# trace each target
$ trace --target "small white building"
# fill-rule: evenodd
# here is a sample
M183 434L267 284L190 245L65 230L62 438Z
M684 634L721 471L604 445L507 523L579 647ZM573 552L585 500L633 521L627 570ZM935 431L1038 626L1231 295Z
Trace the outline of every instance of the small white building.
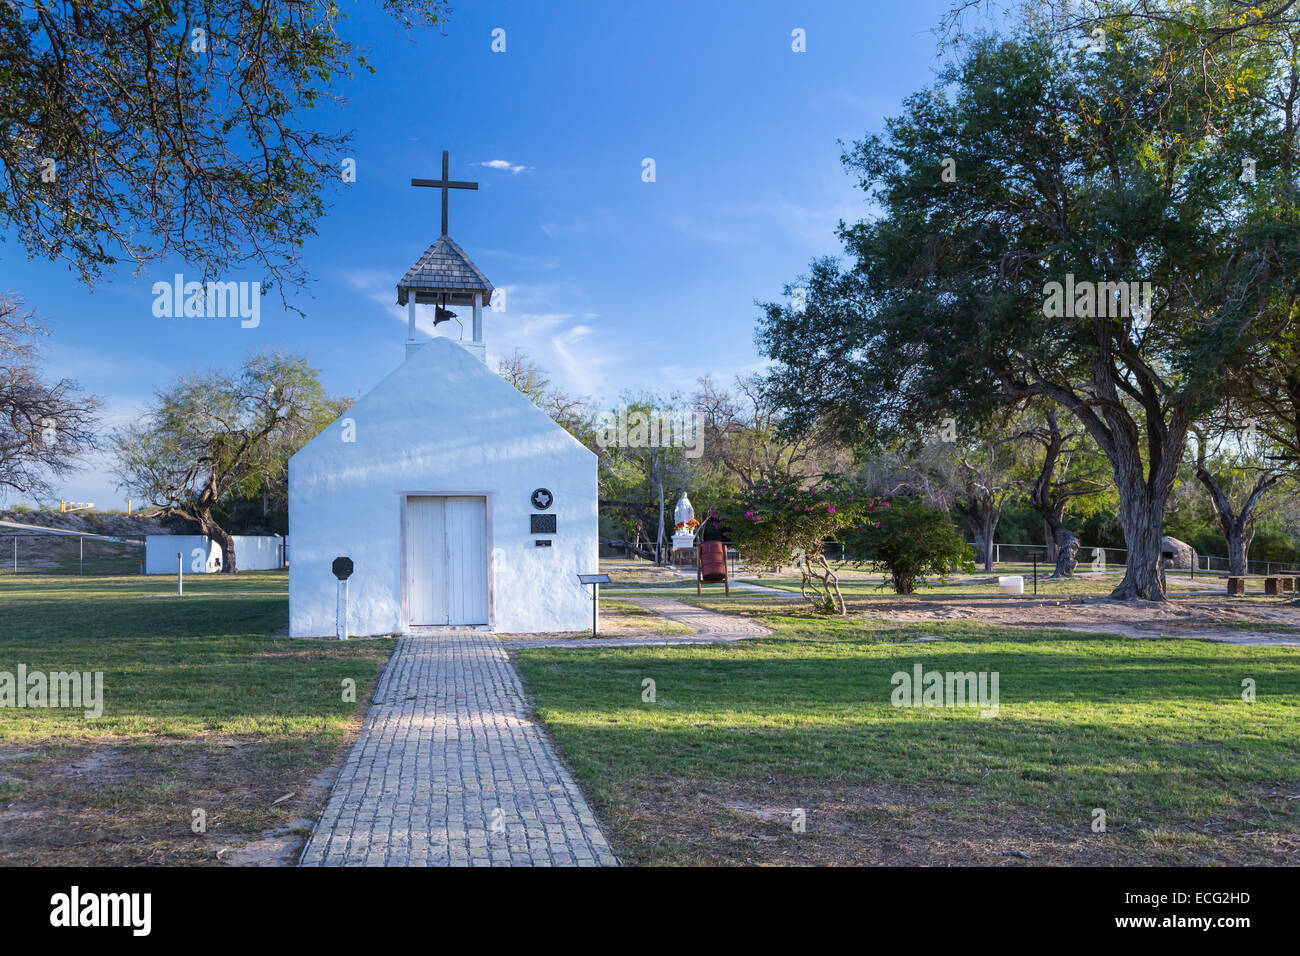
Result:
M145 536L145 574L177 574L179 553L183 574L218 573L222 570L222 550L218 542L203 535L181 535L160 534ZM283 539L277 535L233 535L236 568L241 571L278 569L284 566Z
M401 633L418 626L477 627L502 632L582 631L590 624L590 595L576 575L597 571L597 457L486 365L482 307L491 300L492 285L445 233L426 251L398 285L398 302L408 307L409 324L405 362L290 459L289 470L290 634L299 637L335 635L337 581L330 568L336 557L350 558L354 569L349 581L349 634L361 636ZM467 342L443 336L416 338L416 307L439 306L435 328L454 305L472 308L472 336Z

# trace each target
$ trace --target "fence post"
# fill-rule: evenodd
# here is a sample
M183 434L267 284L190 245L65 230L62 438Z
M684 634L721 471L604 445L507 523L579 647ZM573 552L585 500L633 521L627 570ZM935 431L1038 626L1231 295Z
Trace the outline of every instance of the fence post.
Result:
M79 537L79 576L84 576L84 537Z
M349 599L348 580L344 578L339 578L336 601L336 634L339 640L347 640L348 634Z
M183 554L179 551L177 555L178 561L177 586L177 593L179 597L183 594Z
M15 534L13 541L13 561L14 573L18 574L18 538Z

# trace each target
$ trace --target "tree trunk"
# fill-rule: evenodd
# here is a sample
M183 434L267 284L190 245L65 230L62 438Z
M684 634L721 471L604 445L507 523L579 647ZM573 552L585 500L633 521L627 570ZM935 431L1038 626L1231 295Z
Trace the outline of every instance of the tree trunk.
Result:
M1128 551L1124 577L1111 594L1112 599L1164 601L1166 596L1161 547L1164 510L1182 461L1193 409L1202 396L1198 390L1175 391L1148 365L1125 335L1116 336L1112 318L1094 317L1092 329L1098 351L1089 360L1091 380L1082 394L1070 387L1042 377L1022 394L1039 393L1058 402L1073 413L1108 458L1119 499L1119 516Z
M1108 403L1102 411L1110 426L1102 426L1100 419L1087 408L1073 408L1108 457L1119 500L1119 516L1126 543L1127 553L1124 578L1110 594L1113 599L1160 601L1167 600L1161 548L1165 508L1181 462L1189 426L1182 408L1166 415L1152 386L1142 392L1146 422L1140 427L1118 401L1118 390L1110 386L1102 391Z
M1064 501L1056 502L1052 497L1057 463L1065 440L1059 428L1054 410L1050 408L1046 411L1047 428L1036 434L1036 438L1044 445L1044 458L1030 492L1030 504L1044 519L1044 537L1047 562L1054 564L1058 562L1057 536L1062 526L1061 519L1064 508ZM1058 564L1057 575L1061 571Z
M1141 477L1139 464L1137 481L1131 473L1126 480L1119 474L1120 519L1128 551L1124 578L1111 594L1112 598L1123 600L1140 599L1154 601L1166 600L1165 576L1162 559L1162 524L1168 489L1154 494Z
M1229 563L1229 574L1235 576L1245 576L1248 572L1248 551L1254 532L1253 523L1246 523L1238 521L1230 532L1226 533Z
M1077 565L1077 554L1080 546L1078 537L1066 527L1063 521L1064 501L1042 503L1036 495L1032 505L1039 512L1044 521L1045 539L1048 544L1048 561L1056 566L1052 578L1071 578Z
M201 490L196 501L191 510L174 512L189 518L199 524L201 531L211 540L218 542L222 550L222 573L237 573L234 544L232 536L215 521L213 514L219 495L216 486L216 471L210 473L206 484Z
M975 553L975 562L977 566L981 566L987 571L993 571L994 560L992 536L988 534L984 528L977 524L968 525L974 539Z
M909 572L891 571L891 577L895 593L900 594L912 594L915 590L915 575Z
M971 502L964 504L956 504L955 509L971 533L974 539L976 555L975 563L983 566L985 571L992 572L994 568L994 542L998 520L997 512L990 507L983 507L981 502Z
M985 524L984 530L985 552L985 570L988 572L994 572L995 550L995 533L996 525L990 521Z
M1077 553L1079 549L1079 540L1075 534L1067 528L1062 525L1057 528L1054 544L1057 554L1055 560L1055 568L1052 578L1072 578L1077 562Z
M1227 544L1230 576L1245 576L1248 572L1248 550L1254 534L1254 509L1263 494L1278 481L1278 475L1263 474L1257 477L1254 486L1239 513L1234 513L1231 502L1218 480L1205 466L1203 453L1198 460L1197 477L1209 493L1214 515Z
M233 536L220 527L211 517L204 517L199 520L202 532L210 539L215 541L220 545L222 552L222 573L237 573Z
M662 564L662 557L665 541L665 512L663 486L659 462L656 457L653 470L656 493L658 502L658 521L656 543L656 564Z

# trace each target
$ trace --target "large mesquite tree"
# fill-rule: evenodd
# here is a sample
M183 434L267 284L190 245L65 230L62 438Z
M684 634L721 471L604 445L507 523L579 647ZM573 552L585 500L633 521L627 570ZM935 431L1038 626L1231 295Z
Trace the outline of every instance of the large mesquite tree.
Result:
M327 0L177 0L129 3L100 0L8 0L0 5L0 227L14 235L34 257L64 259L88 282L122 261L137 264L175 256L216 273L248 263L282 284L306 280L298 250L323 213L326 193L346 180L350 134L317 128L312 110L337 101L341 84L354 70L373 70L360 49L348 38L345 7ZM405 28L438 23L446 11L446 0L383 0L386 10Z
M316 372L303 357L264 353L248 357L240 369L179 376L169 388L160 391L143 418L116 431L111 438L120 486L158 506L163 514L180 516L197 523L203 533L222 547L222 572L237 572L232 534L219 522L216 512L221 504L267 480L267 470L275 461L283 468L290 455L318 433L342 404L326 395Z
M766 304L758 336L765 352L777 362L771 385L793 418L832 419L850 434L899 432L934 425L946 413L978 423L1021 399L1045 398L1070 411L1107 458L1117 488L1119 515L1130 555L1115 598L1164 599L1160 526L1192 422L1218 399L1226 367L1239 362L1271 318L1293 301L1300 265L1295 239L1295 206L1263 182L1276 177L1288 122L1263 96L1271 84L1290 82L1295 68L1248 25L1207 45L1200 27L1172 18L1102 20L1102 42L1096 51L1027 17L1008 37L984 37L967 43L936 87L911 96L884 134L859 141L842 158L880 209L878 217L839 229L850 261L817 260L792 305Z

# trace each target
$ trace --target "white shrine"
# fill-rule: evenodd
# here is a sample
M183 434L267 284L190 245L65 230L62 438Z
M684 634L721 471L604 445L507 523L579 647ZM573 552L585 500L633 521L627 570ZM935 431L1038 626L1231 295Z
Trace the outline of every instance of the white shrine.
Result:
M694 547L696 531L698 524L695 520L695 514L694 509L685 491L683 491L674 509L674 533L672 537L672 546L674 550L690 549Z
M477 186L449 181L447 153L443 154L443 179L411 183L442 188L442 233L397 284L398 302L409 309L405 362L290 459L289 470L290 635L297 637L335 636L337 580L331 569L336 558L350 558L348 634L362 636L404 633L415 627L472 627L506 633L577 631L590 626L590 597L576 575L598 571L597 457L485 364L484 309L494 292L491 283L447 234L447 189ZM416 308L434 306L434 327L460 319L450 307L469 308L468 339L417 332Z

